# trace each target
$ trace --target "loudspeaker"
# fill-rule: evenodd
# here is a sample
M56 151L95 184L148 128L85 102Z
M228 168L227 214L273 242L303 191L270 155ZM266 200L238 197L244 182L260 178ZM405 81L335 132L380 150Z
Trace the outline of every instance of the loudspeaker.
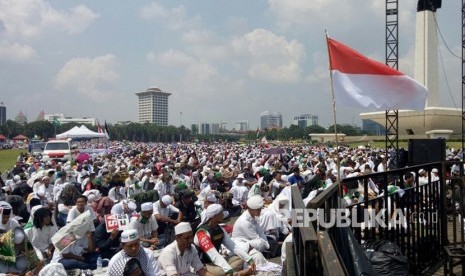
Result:
M409 139L408 146L409 166L424 164L426 163L441 162L445 161L446 149L446 144L445 139Z

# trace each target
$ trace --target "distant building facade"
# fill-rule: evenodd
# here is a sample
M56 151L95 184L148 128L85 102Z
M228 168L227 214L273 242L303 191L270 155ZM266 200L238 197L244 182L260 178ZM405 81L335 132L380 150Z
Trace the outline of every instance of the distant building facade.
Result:
M197 134L203 135L218 134L220 133L220 124L218 123L200 123L198 124L192 124L191 127L192 134L196 135Z
M235 129L236 131L245 132L249 131L249 121L238 121L240 122L236 122L236 126Z
M67 117L63 114L62 113L59 113L55 114L44 114L43 117L45 121L53 122L57 121L61 124L71 123L82 124L86 124L94 126L97 125L97 120L96 118L86 117L81 118L77 117Z
M27 122L27 118L21 110L15 118L15 122L21 125L25 125Z
M156 87L152 87L143 92L134 93L138 96L138 113L139 123L152 123L156 124L160 126L168 126L168 98L172 93L164 92Z
M295 116L293 122L293 124L298 126L302 128L305 128L309 126L318 125L318 117L317 115L307 114L300 114L302 115Z
M44 121L45 119L44 120L45 114L46 113L42 110L39 114L36 120L37 121Z
M363 131L368 133L372 135L376 135L378 136L385 135L386 131L386 127L370 119L363 119L362 121L362 125Z
M260 116L260 126L262 130L267 129L271 129L275 128L280 129L283 127L282 122L282 116L281 114L277 112L273 112L265 111Z
M4 125L6 122L6 105L5 107L4 102L0 102L0 125Z

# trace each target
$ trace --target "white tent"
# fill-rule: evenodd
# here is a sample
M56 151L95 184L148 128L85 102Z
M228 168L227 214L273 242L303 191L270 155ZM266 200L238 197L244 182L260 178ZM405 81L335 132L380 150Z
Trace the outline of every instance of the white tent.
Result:
M81 124L81 128L76 126L69 130L63 133L56 135L56 138L59 139L73 138L82 139L103 138L106 137L104 133L100 133L89 130L86 126L82 125Z

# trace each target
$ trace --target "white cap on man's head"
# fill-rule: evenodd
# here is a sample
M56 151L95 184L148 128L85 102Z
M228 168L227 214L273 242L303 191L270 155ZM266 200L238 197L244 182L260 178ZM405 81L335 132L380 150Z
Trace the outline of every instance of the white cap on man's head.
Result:
M217 198L214 193L209 193L206 198L206 201L215 203L217 202Z
M262 197L260 196L256 195L251 197L247 200L247 206L251 209L261 209L264 205L264 201Z
M175 232L175 236L176 235L182 234L187 232L192 231L192 229L190 223L186 222L181 222L174 227Z
M124 230L121 235L121 242L125 243L137 240L139 239L138 231L135 229L126 229L128 230Z
M135 175L135 171L133 170L132 170L127 173L130 175Z
M153 203L149 202L145 202L147 203L143 203L141 206L141 211L153 211Z
M136 210L137 208L137 206L135 202L133 201L129 201L127 204L127 208L132 211Z
M163 204L167 205L171 205L172 201L172 197L169 195L164 195L161 200L162 200Z

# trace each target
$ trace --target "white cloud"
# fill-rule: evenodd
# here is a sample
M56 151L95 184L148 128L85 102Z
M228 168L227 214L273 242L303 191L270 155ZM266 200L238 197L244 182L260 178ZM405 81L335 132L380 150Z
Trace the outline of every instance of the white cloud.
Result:
M61 69L57 75L55 81L55 88L59 90L65 89L78 92L78 96L84 96L91 100L101 100L107 97L112 97L107 93L111 92L106 88L109 86L115 86L114 84L118 79L118 75L115 69L117 65L116 59L114 55L108 54L107 55L91 58L74 58L68 61Z
M28 60L35 57L36 56L36 52L30 46L17 43L9 44L5 43L2 45L0 45L0 59L17 61L21 61Z
M300 64L306 55L305 50L302 44L295 40L287 41L283 36L279 36L270 31L262 29L256 29L251 32L232 40L231 45L236 55L245 59L248 63L248 70L249 76L256 79L277 82L293 82L298 81L301 77L302 69Z
M80 5L71 9L70 11L60 11L53 8L48 2L41 0L2 0L0 3L0 19L3 23L6 34L11 37L35 37L47 31L62 31L71 34L81 32L87 28L99 15L95 13L84 5Z
M186 14L186 8L183 6L174 7L170 9L166 8L159 4L154 2L149 5L145 6L141 8L139 13L141 18L147 20L158 20L165 24L170 28L174 30L178 30L183 28L187 26L192 26L196 24L200 21L200 17L188 18Z
M171 49L171 50L158 54L157 55L154 51L148 53L147 57L149 61L155 64L161 64L161 65L170 67L173 66L187 66L195 62L194 58L193 58L178 50L175 50Z

